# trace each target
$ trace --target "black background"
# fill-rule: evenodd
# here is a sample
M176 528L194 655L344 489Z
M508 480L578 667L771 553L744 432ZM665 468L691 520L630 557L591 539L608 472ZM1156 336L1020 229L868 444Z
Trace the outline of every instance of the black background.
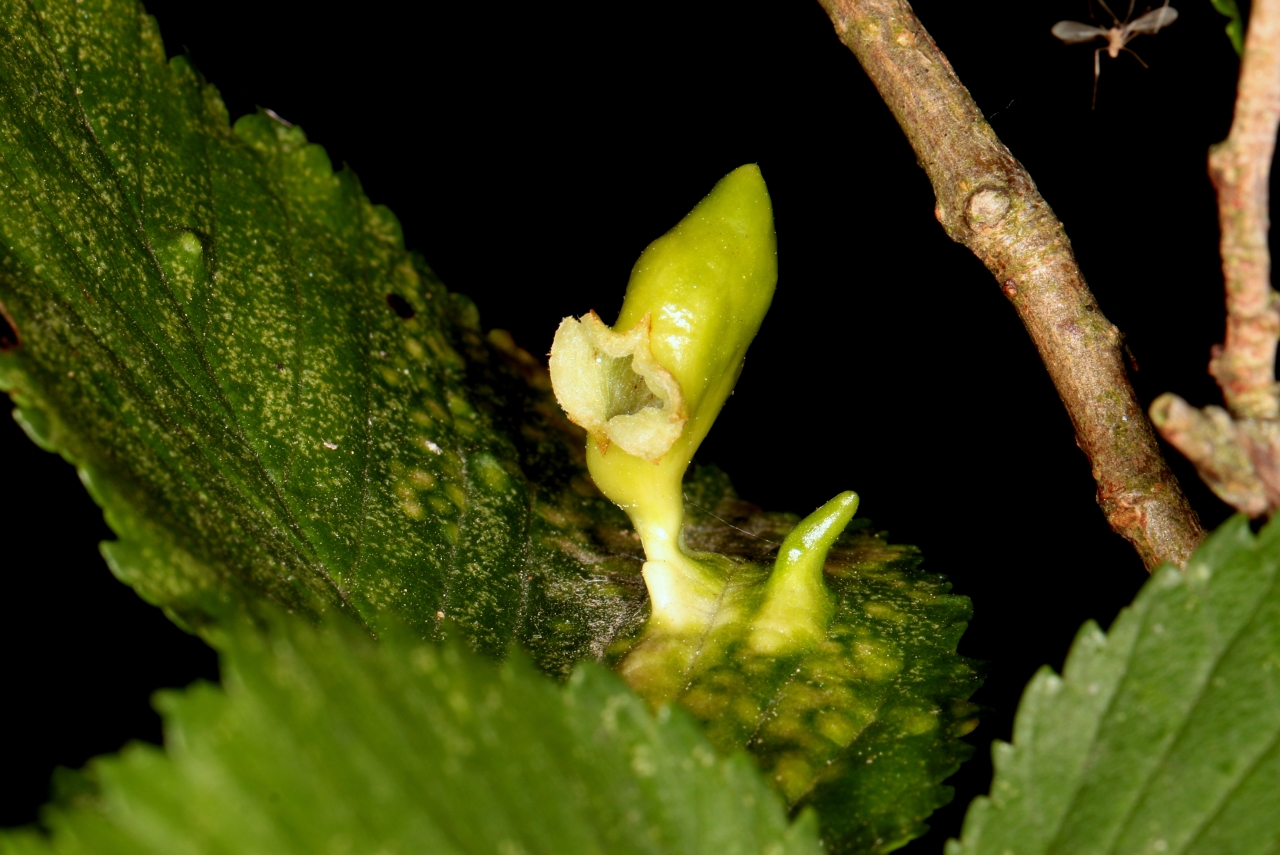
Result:
M771 508L806 512L843 489L858 490L866 513L897 542L912 543L974 603L975 617L960 651L991 663L977 700L991 709L972 738L977 754L954 779L957 800L934 817L934 831L906 851L935 853L959 828L965 804L990 784L989 741L1009 737L1020 689L1040 664L1059 667L1074 634L1086 618L1107 625L1147 578L1133 551L1104 523L1085 458L1031 343L993 279L967 251L949 241L934 219L932 192L903 135L816 2L575 4L423 3L410 9L371 0L340 9L262 0L152 0L170 55L187 51L237 116L262 106L295 123L360 175L368 196L397 212L407 237L452 288L476 299L486 327L507 328L530 351L545 354L559 318L594 308L611 321L634 259L731 168L760 162L774 201L782 266L777 295L736 392L698 457L727 469L743 496ZM1089 19L1087 0L966 3L918 0L916 9L979 104L1064 222L1101 309L1123 330L1140 367L1134 380L1143 403L1170 389L1200 405L1220 400L1204 368L1224 325L1214 199L1204 168L1207 147L1227 134L1238 65L1209 0L1176 0L1181 17L1170 29L1132 44L1151 67L1105 57L1096 111L1090 109L1092 48L1059 44L1048 31L1059 18ZM134 738L160 740L159 720L147 705L151 691L217 675L214 655L109 576L95 545L110 534L68 465L36 449L8 419L0 419L3 604L3 825L33 821L55 764L77 766ZM1208 526L1228 514L1179 459L1173 463Z

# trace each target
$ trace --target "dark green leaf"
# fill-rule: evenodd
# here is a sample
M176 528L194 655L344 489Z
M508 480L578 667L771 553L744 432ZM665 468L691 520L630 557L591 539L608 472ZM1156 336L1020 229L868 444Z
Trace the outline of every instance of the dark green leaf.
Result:
M952 797L951 788L940 785L969 755L971 748L958 739L976 725L976 708L966 700L980 682L972 662L955 653L971 612L968 599L949 595L945 579L921 572L916 549L890 545L858 518L827 557L826 582L838 599L826 642L808 653L777 658L756 653L747 642L750 626L733 618L715 619L707 636L691 639L648 632L618 641L613 652L629 681L655 704L675 700L694 713L722 753L747 747L792 807L817 806L826 844L832 852L887 852L924 833L923 820ZM740 558L718 610L725 615L752 614L778 545L795 523L795 517L765 513L735 498L722 474L704 469L687 485L690 518L687 539L692 548Z
M74 462L121 540L103 547L114 573L190 627L268 599L311 614L347 610L375 630L391 614L430 631L444 615L464 627L475 645L498 654L512 638L524 639L544 666L562 673L637 611L644 597L633 565L618 568L560 534L554 520L618 528L626 518L581 482L580 440L551 407L531 359L503 338L482 339L474 306L448 294L421 261L406 253L395 217L368 202L351 172L333 173L324 151L269 114L250 115L230 127L221 100L181 56L168 63L153 20L132 0L58 0L42 5L0 0L0 294L22 343L0 356L0 386L13 392L29 435Z
M1184 573L1168 566L1158 571L1105 635L1092 622L1081 628L1060 678L1045 668L1029 684L1018 712L1012 745L998 743L994 750L996 773L990 797L975 800L966 818L962 840L949 844L948 855L991 853L1181 853L1211 855L1277 852L1280 840L1280 524L1272 523L1257 538L1239 516L1226 524L1195 553Z
M258 853L313 855L332 852L533 855L649 853L819 855L812 814L789 824L782 806L743 754L720 760L687 715L669 710L654 717L617 677L595 665L584 665L560 688L517 655L498 666L457 646L413 642L393 630L378 644L354 630L315 630L295 623L291 628L279 622L268 636L244 630L231 633L223 661L225 690L206 684L157 696L165 720L166 750L139 744L93 762L83 775L62 775L60 804L45 811L52 840L30 831L0 835L0 853Z

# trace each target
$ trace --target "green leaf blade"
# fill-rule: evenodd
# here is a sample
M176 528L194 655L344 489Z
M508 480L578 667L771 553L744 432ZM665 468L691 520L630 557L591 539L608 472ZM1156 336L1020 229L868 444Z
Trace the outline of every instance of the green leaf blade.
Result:
M996 746L997 773L990 798L976 800L966 820L963 840L948 847L952 853L1049 852L1267 852L1280 843L1280 790L1273 785L1280 774L1280 614L1280 527L1270 525L1255 539L1242 517L1225 524L1195 555L1182 573L1170 567L1159 570L1106 636L1089 624L1080 632L1060 679L1046 669L1029 685L1016 721L1013 745Z
M520 630L531 492L514 446L471 399L456 304L423 265L407 253L395 217L368 202L350 173L333 173L326 155L297 129L263 113L228 126L220 99L181 58L168 64L153 21L131 0L89 0L82 4L51 3L38 14L18 2L4 7L4 38L13 49L5 69L5 134L0 138L6 181L0 204L4 271L0 294L22 330L24 346L0 358L0 382L14 393L31 434L79 465L122 540L105 549L115 572L192 627L267 597L312 614L349 609L374 628L383 612L410 617L429 630L446 614L473 628L476 643L496 653Z
M48 843L25 832L0 833L0 851L77 853L142 852L166 853L358 851L460 853L759 853L816 855L821 851L811 815L789 824L779 801L743 756L720 760L689 717L670 710L655 716L615 678L597 666L585 666L562 688L553 684L518 656L499 667L458 647L418 643L392 632L378 645L350 630L322 632L277 624L267 639L245 630L232 633L224 659L224 690L206 684L160 695L156 702L166 722L166 750L137 745L90 765L89 788L46 814L53 833Z

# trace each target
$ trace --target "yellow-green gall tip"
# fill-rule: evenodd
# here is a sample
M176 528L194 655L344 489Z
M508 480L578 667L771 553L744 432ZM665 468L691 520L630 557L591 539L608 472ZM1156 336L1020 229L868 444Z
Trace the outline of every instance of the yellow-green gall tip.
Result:
M859 497L855 492L847 491L838 495L802 521L785 539L777 560L781 563L791 563L805 556L815 556L817 550L822 550L822 558L853 517L859 504Z
M859 502L857 494L850 491L839 494L802 521L784 540L765 589L764 600L753 622L749 646L761 653L776 656L802 652L817 646L823 639L834 612L833 599L824 582L823 572L828 552L853 517Z
M686 465L735 384L747 350L770 305L777 278L776 240L770 199L759 168L752 163L723 177L706 197L670 231L650 245L634 266L621 312L612 330L592 313L579 320L566 318L557 332L551 353L551 376L557 398L571 419L588 430L603 453L611 443L641 459L658 463L690 424L679 466Z
M673 374L682 387L691 415L705 408L712 419L732 388L747 348L770 306L777 279L777 251L771 202L759 167L750 163L722 178L705 198L669 232L651 244L634 266L616 328L629 330L647 314L651 316L651 348L655 359Z

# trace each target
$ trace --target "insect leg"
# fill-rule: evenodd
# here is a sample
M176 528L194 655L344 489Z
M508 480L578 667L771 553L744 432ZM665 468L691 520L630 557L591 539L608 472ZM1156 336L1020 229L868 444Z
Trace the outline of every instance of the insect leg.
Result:
M1149 69L1149 66L1141 58L1138 54L1132 50L1126 47L1120 48L1134 56L1137 60L1144 68Z
M1098 82L1100 74L1100 53L1106 48L1098 48L1094 53L1095 79L1093 89L1093 95L1091 105L1091 109L1096 109L1096 99L1098 86Z

